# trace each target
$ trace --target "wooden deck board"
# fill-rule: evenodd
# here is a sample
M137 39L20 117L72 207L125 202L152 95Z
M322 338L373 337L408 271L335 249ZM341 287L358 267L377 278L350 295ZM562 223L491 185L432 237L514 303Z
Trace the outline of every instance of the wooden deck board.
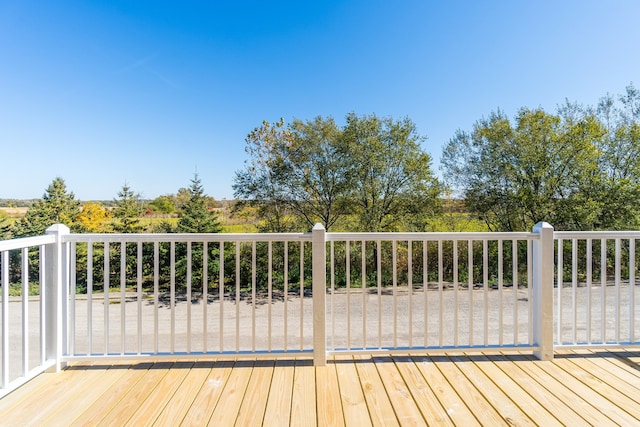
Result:
M573 390L545 370L546 362L525 359L518 362L517 367L529 376L535 380L538 386L534 384L528 390L543 406L555 416L561 420L566 420L568 425L579 423L583 421L592 425L607 425L612 423L610 419Z
M372 426L371 418L369 414L362 387L357 371L356 367L351 356L335 357L336 368L338 379L339 389L343 410L346 425L351 425Z
M194 399L181 424L185 426L202 426L207 424L213 412L224 389L224 387L233 369L234 361L220 361L215 363L213 367L198 393L194 397Z
M412 399L411 391L403 379L392 358L388 357L377 357L374 360L383 384L386 390L400 425L417 425L415 426L427 425L415 400ZM401 363L407 363L404 359Z
M317 415L318 425L323 426L344 426L344 418L342 410L342 405L338 389L338 383L335 364L330 359L326 366L316 368L316 377Z
M457 392L454 386L450 384L430 358L426 357L419 357L412 359L434 392L435 395L449 416L456 425L463 425L467 426L480 425L480 423L465 403ZM467 382L462 387L468 387Z
M614 376L606 372L601 374L599 378L595 376L586 368L588 360L583 361L583 369L576 369L575 366L569 359L558 358L553 363L562 368L568 373L587 386L587 388L598 394L611 403L611 404L624 407L626 412L633 416L636 420L640 419L640 405L635 401L616 389L611 383L617 382Z
M508 423L521 426L535 425L526 412L522 410L521 407L511 400L512 396L498 387L480 368L467 357L458 355L454 355L449 358L454 364L476 388L483 396L500 414ZM534 415L530 412L527 413Z
M291 425L303 427L317 427L316 410L316 392L315 369L310 360L296 360L295 365L291 409Z
M217 426L292 425L299 426L352 425L550 425L559 424L582 425L640 424L640 353L633 351L579 350L560 350L553 361L541 362L528 355L472 354L385 356L331 356L326 366L314 367L309 359L239 360L160 362L105 362L75 365L57 374L43 374L0 400L0 425L181 425L190 426L213 425Z
M1 420L3 425L12 425L21 426L42 424L42 421L55 412L68 401L77 397L78 393L82 391L86 384L102 374L105 370L91 369L91 365L86 365L86 369L69 370L67 378L60 377L53 380L51 389L47 388L40 388L32 392L27 399L22 399L10 413L12 414Z
M166 375L174 362L158 362L149 367L149 369L144 376L131 387L127 391L118 402L117 401L107 414L101 413L94 413L95 417L100 417L104 416L97 425L111 426L116 425L124 425L136 412L139 409L140 405ZM90 407L86 409L88 417L93 412Z
M153 366L153 363L140 363L129 366L125 376L105 390L92 404L86 406L84 412L79 413L75 419L71 420L71 416L69 419L72 426L78 426L95 425L107 414L116 407L122 398L127 395L129 390L146 375L148 370Z
M277 360L275 370L273 374L270 390L269 390L263 426L280 426L290 424L291 403L292 399L294 372L294 361L288 360Z
M363 391L367 404L371 421L374 426L399 426L397 418L378 372L370 357L366 356L355 356L357 373L361 382Z
M538 403L535 397L535 392L531 391L535 381L514 366L512 361L506 358L499 356L477 356L473 361L484 373L488 377L517 405L525 412L534 418L535 423L539 425L550 426L559 426L563 425L555 416ZM556 412L562 412L562 408L559 405L554 407ZM546 403L553 404L551 401Z
M179 425L183 420L193 401L198 392L199 392L210 373L213 366L213 362L196 362L186 375L183 382L171 399L171 404L167 404L155 421L154 425L171 427Z
M507 424L506 420L501 416L493 405L487 404L487 401L482 394L464 375L446 356L436 356L432 358L432 363L439 369L441 374L452 384L464 384L466 381L469 385L466 387L455 388L456 392L469 409L474 415L477 420L482 420L481 423L497 426L503 424Z
M578 353L581 354L593 355L592 359L599 364L609 366L609 369L615 369L617 376L640 388L640 365L629 361L621 357L618 357L616 352L598 351L586 351L586 353ZM611 368L612 365L615 368Z
M247 393L252 393L244 398L240 407L236 421L236 425L257 426L262 425L272 380L275 362L273 361L265 361L253 367L247 388Z
M605 414L613 421L621 425L632 425L637 424L639 420L635 418L602 395L597 390L593 390L578 379L574 375L580 375L581 371L569 372L559 366L557 358L551 363L545 363L542 368L556 378L563 384L575 392L587 402L601 413Z
M606 379L608 384L615 389L640 405L640 377L629 375L623 370L611 364L600 358L594 359L590 357L584 357L584 354L575 353L575 358L573 355L568 359L574 364L576 369L580 369L581 367L595 377L602 379ZM576 360L578 357L580 360Z
M63 404L61 404L56 412L48 416L42 425L64 425L68 420L68 414L74 411L74 407L88 407L98 401L103 394L115 384L121 381L127 375L129 368L125 365L115 365L107 369L102 371L101 375L91 379L87 378L84 388L73 395L68 396L64 396ZM39 423L35 416L30 422Z
M227 380L221 395L210 419L208 425L213 426L229 426L234 425L252 373L255 361L247 361L243 360L236 363Z

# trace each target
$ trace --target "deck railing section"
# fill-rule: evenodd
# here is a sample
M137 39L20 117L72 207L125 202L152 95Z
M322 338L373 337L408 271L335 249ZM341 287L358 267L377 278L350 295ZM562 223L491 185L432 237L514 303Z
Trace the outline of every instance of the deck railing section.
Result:
M638 291L637 274L638 258L636 251L636 240L640 239L640 232L624 231L620 232L556 232L556 264L555 311L555 345L568 347L575 346L621 346L639 344L639 336L640 305L636 304L636 295Z
M390 352L411 350L484 349L495 347L528 350L538 349L533 337L533 242L540 239L536 233L328 233L329 249L329 295L328 308L329 350L333 352Z
M311 352L313 348L310 257L311 253L311 234L71 234L63 237L71 246L71 282L69 298L69 331L65 359L124 356L165 356L174 358L183 356L227 354L248 355Z
M55 338L56 331L53 327L56 319L56 287L48 278L53 267L47 264L45 252L49 248L49 255L54 252L53 247L56 243L55 235L51 234L44 236L24 238L0 242L1 332L0 397L37 375L56 364L56 354L52 350L52 342Z

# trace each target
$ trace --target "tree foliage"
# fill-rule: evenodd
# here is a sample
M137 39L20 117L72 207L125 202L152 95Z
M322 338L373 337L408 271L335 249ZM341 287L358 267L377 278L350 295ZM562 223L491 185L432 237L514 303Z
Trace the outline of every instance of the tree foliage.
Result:
M111 217L110 212L105 207L98 203L94 202L87 202L82 205L82 209L77 218L77 223L78 229L82 232L95 233L106 232L108 228L108 223Z
M13 227L11 223L4 212L0 212L0 240L3 240L11 238L12 230Z
M140 217L143 212L143 205L140 199L140 195L136 193L126 183L124 183L120 192L118 192L118 198L114 200L115 204L115 208L113 210L113 215L116 220L113 225L114 231L121 233L138 233L142 231L143 227L140 223Z
M176 207L174 197L168 195L164 195L156 198L149 203L149 207L156 213L163 214L170 214L176 211Z
M379 118L375 115L367 116L358 116L352 113L347 116L347 123L342 132L342 151L349 160L347 174L350 185L349 199L354 203L354 213L357 218L357 231L394 231L401 228L407 230L424 230L424 222L438 210L438 196L441 190L438 181L430 170L431 157L420 147L425 138L418 134L414 123L408 118L396 121L391 118Z
M66 184L62 178L56 177L47 188L42 198L36 201L33 205L29 207L25 216L15 223L13 233L14 237L21 237L38 235L42 235L48 227L54 224L59 223L65 224L73 230L77 229L75 222L76 218L80 212L80 202L76 200L73 192L67 192Z
M180 233L217 233L221 231L221 226L216 213L208 203L209 197L204 194L204 189L199 178L197 172L191 181L191 185L188 189L189 199L182 208L182 213L177 225L176 231Z
M287 126L282 119L272 124L266 121L248 135L246 150L251 160L244 169L236 173L233 187L236 197L259 209L260 217L264 218L263 231L287 231L311 228L318 221L328 230L342 220L343 228L373 231L388 230L398 226L410 216L424 218L425 213L433 213L440 187L430 170L430 157L420 147L423 138L418 135L414 124L408 119L398 121L388 118L350 114L344 127L340 129L333 119L320 117L307 121L296 120Z
M446 176L451 184L462 194L468 208L478 213L492 230L529 230L537 221L548 221L557 229L572 230L635 228L639 225L634 206L640 195L640 140L638 136L638 92L629 86L626 97L619 98L626 109L618 110L612 97L607 97L602 100L598 109L586 108L566 102L554 115L539 109L520 109L513 122L500 110L476 122L471 132L458 131L443 150L442 163Z

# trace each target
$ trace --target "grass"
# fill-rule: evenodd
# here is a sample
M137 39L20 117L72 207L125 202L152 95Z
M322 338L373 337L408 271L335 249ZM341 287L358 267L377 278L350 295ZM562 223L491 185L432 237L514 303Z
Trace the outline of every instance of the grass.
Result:
M9 297L18 297L22 296L22 283L11 283L9 287ZM40 287L38 282L29 282L29 296L35 296L40 295Z

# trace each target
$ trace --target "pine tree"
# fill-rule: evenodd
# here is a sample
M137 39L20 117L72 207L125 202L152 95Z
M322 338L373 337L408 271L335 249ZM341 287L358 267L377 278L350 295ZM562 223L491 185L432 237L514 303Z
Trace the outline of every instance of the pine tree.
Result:
M42 199L36 201L27 211L26 215L15 224L13 235L17 237L31 236L44 234L45 230L50 226L57 223L65 224L73 230L76 230L75 221L77 216L80 212L80 202L76 200L73 192L67 193L66 184L62 178L56 177L46 190Z
M116 206L113 211L113 214L116 219L113 227L116 232L121 233L136 233L140 232L144 229L140 223L140 217L143 211L143 207L140 199L140 195L133 192L126 182L122 187L122 190L118 193L118 197L115 201Z
M217 216L216 212L211 210L207 204L207 198L197 172L191 181L191 185L188 189L190 197L189 201L182 207L182 214L178 222L176 231L179 233L217 233L221 231L221 226Z
M0 216L0 240L2 240L9 239L11 236L11 232L12 226L6 216Z

